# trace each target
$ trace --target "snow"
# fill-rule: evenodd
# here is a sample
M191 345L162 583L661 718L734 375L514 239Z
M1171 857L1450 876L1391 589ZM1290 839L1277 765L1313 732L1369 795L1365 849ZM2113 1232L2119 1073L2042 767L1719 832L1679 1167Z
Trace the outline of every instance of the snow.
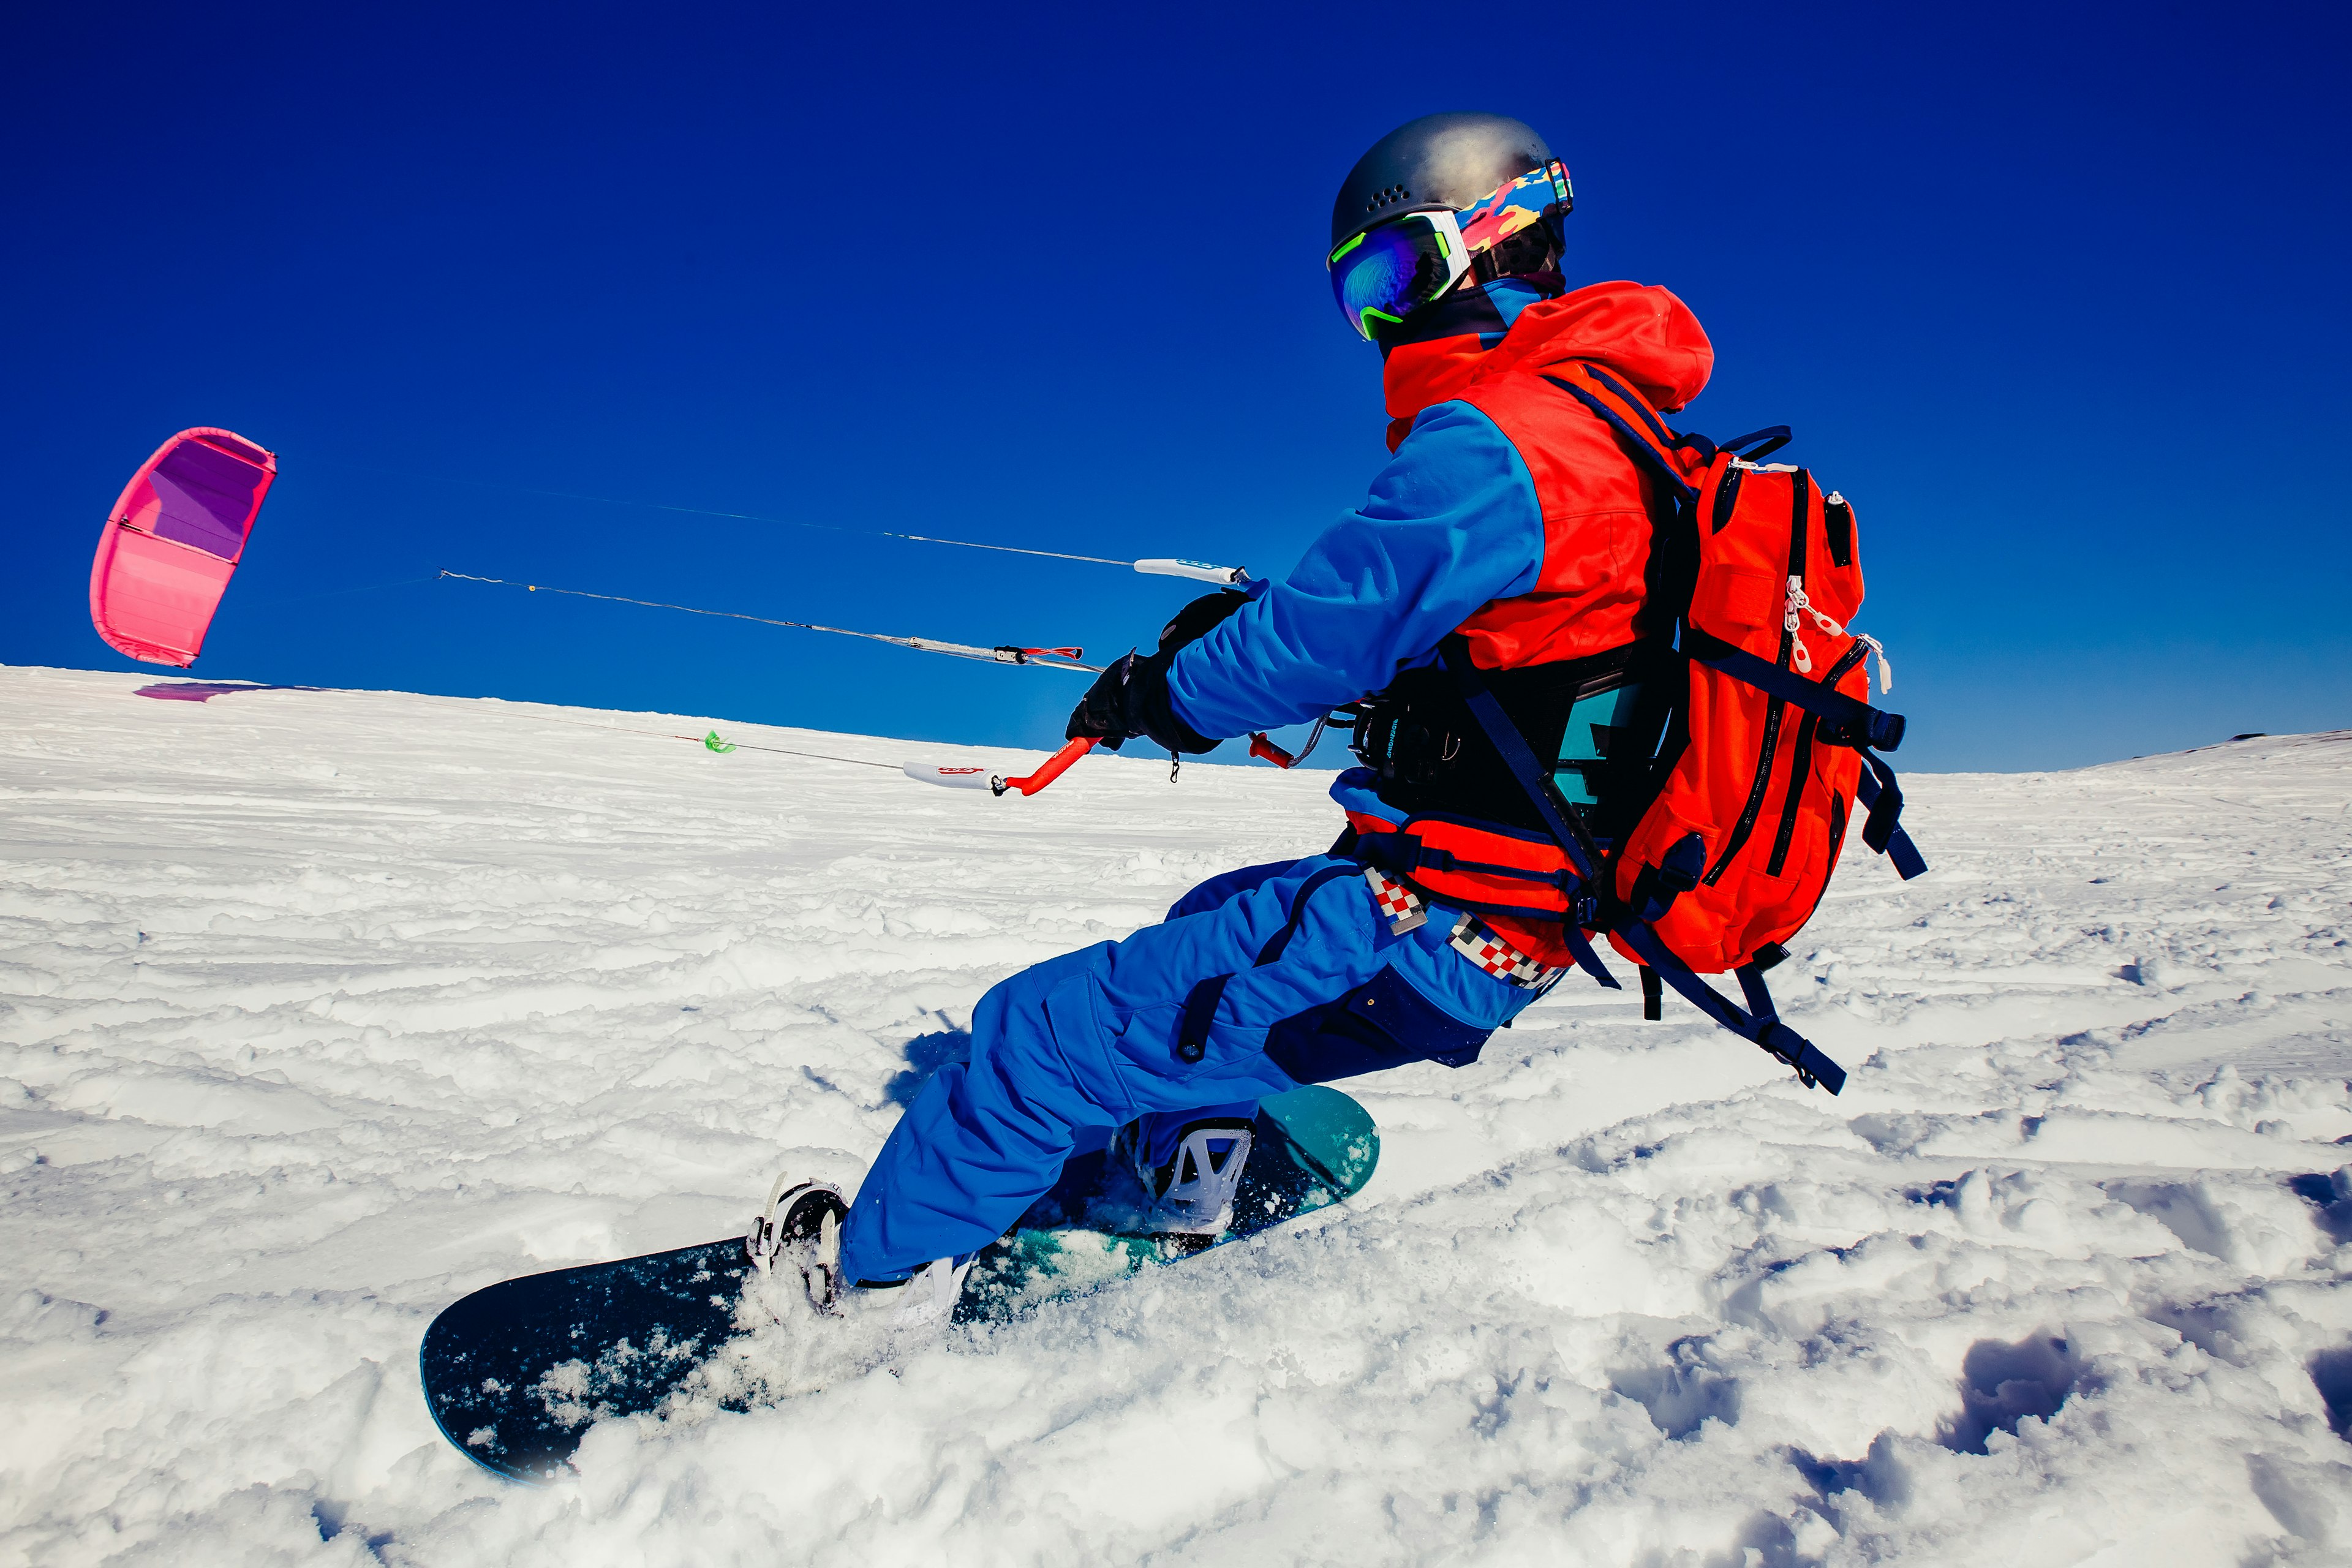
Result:
M925 789L896 775L904 761L972 761L1009 773L1034 758L727 723L393 694L255 688L158 701L137 676L0 668L0 1563L1573 1563L1643 1564L2324 1563L2352 1557L2352 734L2254 741L2068 773L1911 778L1912 826L1935 870L1907 886L1860 849L1777 982L1793 1021L1853 1071L1833 1100L1678 1007L1648 1025L1629 995L1566 985L1459 1072L1426 1065L1350 1084L1383 1125L1384 1165L1357 1204L752 1414L595 1427L572 1481L539 1489L498 1482L440 1440L420 1402L414 1356L425 1323L454 1297L506 1275L730 1235L786 1165L854 1178L988 984L1024 963L1134 928L1212 871L1317 849L1337 828L1318 777L1097 756L1034 800ZM746 749L722 757L672 739L714 728ZM863 758L892 770L751 752L754 744Z

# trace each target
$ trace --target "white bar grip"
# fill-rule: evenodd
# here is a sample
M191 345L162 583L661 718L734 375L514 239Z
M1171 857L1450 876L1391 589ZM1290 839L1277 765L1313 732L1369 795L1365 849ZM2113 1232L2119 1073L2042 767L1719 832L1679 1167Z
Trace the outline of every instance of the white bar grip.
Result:
M1133 563L1134 570L1140 574L1179 577L1227 585L1234 584L1249 580L1245 569L1171 558L1136 560Z
M989 790L1001 795L1004 788L989 768L973 766L949 766L913 763L902 764L902 771L908 778L920 782L953 788Z

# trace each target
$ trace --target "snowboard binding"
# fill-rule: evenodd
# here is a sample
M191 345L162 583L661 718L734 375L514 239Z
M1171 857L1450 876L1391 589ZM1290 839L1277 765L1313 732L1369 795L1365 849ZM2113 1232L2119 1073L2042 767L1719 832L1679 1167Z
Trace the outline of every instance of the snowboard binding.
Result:
M828 1183L806 1180L795 1182L788 1172L777 1179L765 1209L753 1218L744 1246L755 1267L764 1275L773 1275L781 1262L797 1267L811 1306L819 1312L835 1311L844 1291L839 1268L839 1228L848 1206L838 1188Z
M810 1306L818 1313L834 1318L876 1318L893 1330L947 1323L955 1308L972 1258L937 1259L901 1280L874 1282L846 1279L840 1264L840 1228L849 1207L839 1188L827 1182L793 1179L789 1173L778 1178L765 1211L754 1218L745 1238L745 1249L761 1274L772 1275L786 1264L798 1269Z
M1112 1156L1131 1170L1145 1194L1143 1233L1197 1239L1204 1246L1232 1225L1234 1200L1255 1142L1254 1123L1235 1119L1193 1122L1183 1129L1168 1160L1154 1163L1139 1122L1128 1124L1115 1135Z

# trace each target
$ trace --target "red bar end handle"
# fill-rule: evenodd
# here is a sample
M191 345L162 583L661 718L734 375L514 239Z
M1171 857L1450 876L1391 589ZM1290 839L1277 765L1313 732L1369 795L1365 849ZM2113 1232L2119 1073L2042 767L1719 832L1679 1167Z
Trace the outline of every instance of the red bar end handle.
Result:
M1273 742L1265 732L1252 732L1249 755L1268 761L1278 768L1287 770L1296 764L1297 757Z
M1017 791L1024 796L1032 795L1053 782L1095 746L1097 738L1081 736L1068 741L1032 773L1024 776L1008 778L1003 781L1006 787Z

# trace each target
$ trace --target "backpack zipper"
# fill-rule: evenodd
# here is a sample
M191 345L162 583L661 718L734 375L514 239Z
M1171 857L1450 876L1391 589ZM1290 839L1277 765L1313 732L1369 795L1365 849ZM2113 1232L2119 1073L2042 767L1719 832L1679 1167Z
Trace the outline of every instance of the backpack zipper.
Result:
M1832 491L1825 498L1824 521L1825 534L1832 564L1839 568L1850 567L1853 563L1853 516L1851 505L1839 492Z
M1811 748L1818 721L1815 716L1808 712L1800 725L1792 746L1790 778L1783 800L1773 850L1767 868L1768 875L1781 875L1790 848L1801 792L1809 771ZM1821 683L1830 690L1868 654L1867 645L1858 641L1828 671Z
M1709 887L1717 885L1752 833L1763 805L1778 749L1778 739L1786 704L1776 696L1768 702L1758 764L1748 798L1720 858L1703 880ZM1792 472L1791 540L1788 561L1788 575L1801 581L1804 573L1809 508L1810 476L1801 467ZM1784 626L1776 662L1783 669L1789 668L1797 636Z
M1828 847L1822 876L1811 900L1790 927L1791 932L1803 927L1816 911L1835 870L1849 822L1845 798L1833 791L1831 795Z
M1769 700L1757 768L1749 796L1719 859L1705 879L1706 886L1716 886L1751 834L1763 803L1777 751L1778 734L1786 704L1777 697ZM1790 657L1792 638L1783 632L1778 663L1785 669Z
M1727 523L1737 500L1746 469L1736 461L1727 468L1717 488L1711 516L1711 532L1719 533Z

